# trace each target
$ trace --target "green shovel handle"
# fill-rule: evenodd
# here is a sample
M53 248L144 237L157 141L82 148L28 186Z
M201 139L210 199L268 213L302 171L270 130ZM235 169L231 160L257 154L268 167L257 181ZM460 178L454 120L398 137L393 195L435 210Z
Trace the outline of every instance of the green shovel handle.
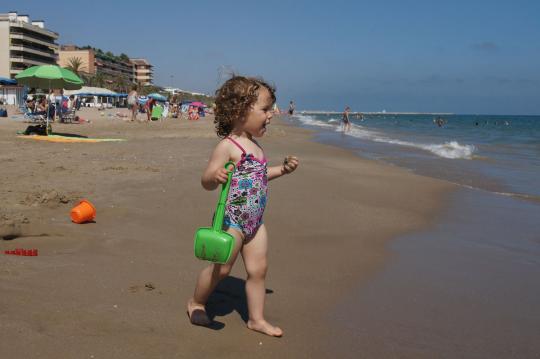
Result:
M228 161L224 167L227 168L232 165L233 169L228 172L228 177L227 182L222 185L220 196L217 205L212 228L216 231L220 231L222 230L225 211L225 205L227 198L230 186L233 173L236 167L232 161Z

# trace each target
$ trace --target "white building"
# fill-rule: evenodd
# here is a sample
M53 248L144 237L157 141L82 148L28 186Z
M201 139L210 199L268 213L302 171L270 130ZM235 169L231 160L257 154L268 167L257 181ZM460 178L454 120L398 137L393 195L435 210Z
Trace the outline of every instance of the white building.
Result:
M44 21L30 21L29 15L18 15L17 12L10 12L6 14L0 14L0 77L14 78L16 74L29 67L36 65L56 64L56 51L58 47L55 41L60 37L57 33L45 28Z

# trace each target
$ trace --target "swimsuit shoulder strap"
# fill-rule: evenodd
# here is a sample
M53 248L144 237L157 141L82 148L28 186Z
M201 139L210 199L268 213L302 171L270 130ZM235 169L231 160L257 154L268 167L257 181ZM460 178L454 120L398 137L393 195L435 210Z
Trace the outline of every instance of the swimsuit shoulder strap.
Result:
M230 141L234 144L241 150L243 154L246 154L246 152L242 146L236 141L230 137L226 137L226 139Z

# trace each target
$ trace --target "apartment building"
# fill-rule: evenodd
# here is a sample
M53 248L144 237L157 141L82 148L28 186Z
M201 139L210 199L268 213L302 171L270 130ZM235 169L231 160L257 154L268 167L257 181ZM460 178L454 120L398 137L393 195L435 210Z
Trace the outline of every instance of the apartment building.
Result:
M152 85L153 81L153 67L146 59L140 58L133 58L130 59L133 66L134 80L136 83L144 86L148 85Z
M80 48L74 45L63 45L58 52L58 65L62 67L68 67L73 60L77 58L80 63L80 72L86 73L92 75L100 73L110 78L114 78L119 76L123 77L130 82L134 82L134 76L133 67L128 57L123 58L115 56L109 53L105 53L100 50L96 50L88 47Z
M80 73L92 74L92 75L96 74L95 54L93 49L80 49L73 45L63 45L58 52L58 65L62 67L69 67L72 61L77 61L80 63L79 68Z
M60 37L56 32L46 29L44 21L39 20L31 21L28 15L18 15L16 11L7 13L0 13L0 76L4 77L13 78L21 71L31 66L38 65L56 64L57 58L55 51L59 48L55 41Z

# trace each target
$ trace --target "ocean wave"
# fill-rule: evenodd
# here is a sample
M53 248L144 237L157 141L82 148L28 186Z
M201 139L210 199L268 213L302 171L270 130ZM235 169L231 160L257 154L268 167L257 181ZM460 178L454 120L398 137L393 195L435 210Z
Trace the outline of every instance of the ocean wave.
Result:
M367 129L360 125L352 124L351 129L347 134L353 137L372 141L382 143L394 144L409 147L415 148L430 152L439 157L450 159L473 159L473 155L476 151L476 147L472 145L461 144L456 141L451 141L440 144L429 144L406 141L391 138L379 132ZM340 131L340 121L331 118L332 121L323 121L308 115L296 115L294 118L304 125L315 126L325 128L332 128L336 131Z
M332 128L336 126L335 124L329 123L326 121L322 121L317 119L312 116L308 115L296 115L292 117L305 125L321 127L330 128Z

